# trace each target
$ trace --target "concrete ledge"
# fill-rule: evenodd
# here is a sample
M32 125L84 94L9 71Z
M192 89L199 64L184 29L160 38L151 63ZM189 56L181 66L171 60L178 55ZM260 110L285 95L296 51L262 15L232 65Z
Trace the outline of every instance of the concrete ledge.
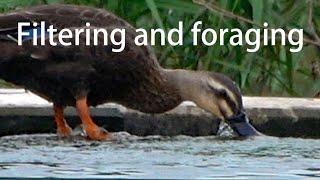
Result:
M150 135L154 134L169 135L174 135L183 134L195 136L200 136L216 134L220 121L191 102L184 102L174 110L161 114L146 114L131 110L119 105L110 103L99 106L95 108L91 108L91 112L96 122L100 125L111 131L126 131L132 134L141 135ZM307 137L316 138L320 138L320 99L290 98L258 97L244 97L244 105L252 123L258 130L268 135L279 136ZM0 89L0 135L28 133L55 132L55 127L53 117L52 104L31 93L21 89ZM66 118L72 127L76 126L80 122L74 108L68 107L65 112Z

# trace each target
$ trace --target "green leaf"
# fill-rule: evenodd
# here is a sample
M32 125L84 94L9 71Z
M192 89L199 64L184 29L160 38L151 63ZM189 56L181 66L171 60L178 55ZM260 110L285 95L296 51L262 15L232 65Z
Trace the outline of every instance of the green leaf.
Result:
M252 17L255 22L262 23L263 19L262 16L263 18L263 11L264 3L263 5L264 1L262 0L249 0L250 3L252 7L253 13L253 17Z
M154 0L145 0L146 3L151 12L152 15L155 20L160 28L164 30L165 30L164 25L162 19L160 15L157 7Z
M155 3L159 9L168 9L173 11L177 11L187 13L196 13L200 10L198 9L204 9L204 8L200 6L195 4L191 1L187 0L154 0ZM145 0L147 1L149 0Z

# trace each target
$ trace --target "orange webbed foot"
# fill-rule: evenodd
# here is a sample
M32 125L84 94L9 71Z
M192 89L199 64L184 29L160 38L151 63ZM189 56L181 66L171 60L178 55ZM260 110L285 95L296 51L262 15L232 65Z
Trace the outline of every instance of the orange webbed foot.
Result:
M69 137L71 135L72 131L72 130L68 125L65 119L64 118L64 106L58 104L54 104L54 115L57 127L57 134L61 137Z
M94 140L102 141L111 140L112 138L111 134L107 131L102 128L98 127L93 121L91 118L89 111L89 109L87 103L87 98L85 97L81 98L78 98L76 101L76 107L78 111L79 116L83 124L83 125L85 132L89 139Z
M72 128L71 128L67 125L65 126L60 126L57 128L57 132L58 136L63 137L70 137L72 133Z
M112 136L111 133L110 133L103 128L96 126L88 126L86 127L85 128L85 132L89 139L93 140L102 141L107 141L112 140Z

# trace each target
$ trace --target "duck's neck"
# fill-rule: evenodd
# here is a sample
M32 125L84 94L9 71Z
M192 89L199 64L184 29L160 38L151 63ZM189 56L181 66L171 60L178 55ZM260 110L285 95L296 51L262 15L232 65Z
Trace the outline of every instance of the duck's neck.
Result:
M152 113L162 113L172 109L179 105L183 101L188 100L192 101L193 92L198 86L192 81L197 80L192 76L193 72L192 71L182 70L176 70L162 69L160 66L156 71L152 71L152 73L143 81L142 85L129 95L130 101L126 101L120 102L126 106L143 112ZM131 102L127 104L127 102Z
M178 70L163 69L163 73L165 77L165 78L170 85L172 87L175 89L183 101L192 101L196 98L197 94L195 92L199 91L202 85L201 84L202 81L199 78L199 77L196 72L188 70L176 69Z

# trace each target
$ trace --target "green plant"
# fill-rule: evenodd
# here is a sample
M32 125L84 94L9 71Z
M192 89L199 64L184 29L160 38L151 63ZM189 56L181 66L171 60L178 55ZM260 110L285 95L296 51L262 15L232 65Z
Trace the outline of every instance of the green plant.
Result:
M320 42L317 35L320 31L320 1L304 0L299 1L289 0L227 0L205 1L205 4L200 5L195 3L191 0L138 0L2 0L0 3L0 11L7 11L19 7L31 6L41 4L51 4L60 3L88 5L107 9L126 20L136 27L140 27L149 30L152 28L162 28L166 30L177 27L179 21L183 21L184 25L184 45L174 47L169 45L165 46L155 45L154 50L162 66L169 68L181 68L197 70L207 70L221 72L228 75L236 81L246 95L283 96L302 96L311 97L320 91L320 86L320 45L315 44ZM239 28L244 32L250 28L257 28L257 25L268 22L270 27L281 28L288 30L292 28L300 28L305 30L305 37L314 43L305 44L303 50L297 53L291 53L288 46L284 47L279 45L261 47L259 51L255 53L247 53L245 47L233 47L228 42L229 37L225 37L225 46L216 45L209 47L201 44L197 46L193 46L190 30L196 21L203 21L203 28L212 28L216 30L227 28ZM249 23L235 18L229 17L224 13L218 10L224 10L228 13L232 13L237 16L242 17L254 22L255 24ZM210 7L217 8L212 10Z

